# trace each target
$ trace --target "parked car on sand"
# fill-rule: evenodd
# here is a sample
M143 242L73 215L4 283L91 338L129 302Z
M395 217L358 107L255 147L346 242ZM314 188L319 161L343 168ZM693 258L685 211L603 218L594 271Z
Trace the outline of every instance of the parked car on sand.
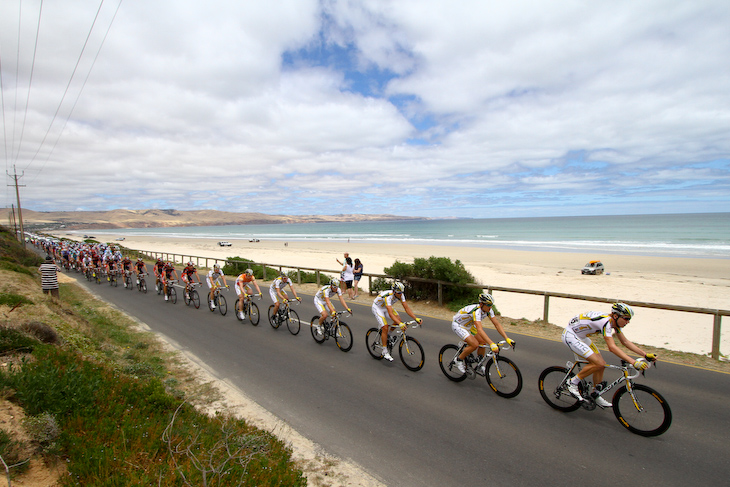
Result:
M218 245L222 247L224 246L229 247L233 245L229 242L225 241L220 241L219 240Z
M598 275L604 273L604 268L603 264L599 261L591 261L582 268L581 273L584 275L588 274L591 275Z

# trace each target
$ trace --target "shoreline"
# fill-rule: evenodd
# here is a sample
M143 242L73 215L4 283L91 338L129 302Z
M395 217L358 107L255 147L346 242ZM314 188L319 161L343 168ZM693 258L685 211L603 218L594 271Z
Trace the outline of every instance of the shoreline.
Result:
M257 262L292 267L317 268L339 273L338 259L342 260L344 252L362 260L365 273L383 274L383 268L391 266L396 260L411 263L414 258L443 257L461 261L480 285L555 292L630 301L687 306L712 309L728 309L730 305L730 259L686 257L652 257L623 254L539 251L476 247L377 243L262 240L254 244L246 239L228 238L233 247L218 247L216 238L203 238L152 236L130 236L125 234L104 233L105 241L114 242L117 237L126 237L119 244L134 250L164 252L172 254L224 259L237 256ZM644 308L636 308L636 316L626 334L633 341L662 348L708 355L712 344L713 316ZM495 302L504 316L532 321L542 319L544 298L540 296L494 291ZM563 327L576 314L592 310L602 311L609 308L606 304L551 297L549 322ZM581 267L590 260L601 260L606 267L606 274L595 276L579 274ZM730 330L722 335L720 352L730 353ZM57 236L82 241L82 236L55 232ZM360 288L367 287L367 276L363 277ZM368 299L366 291L359 299Z

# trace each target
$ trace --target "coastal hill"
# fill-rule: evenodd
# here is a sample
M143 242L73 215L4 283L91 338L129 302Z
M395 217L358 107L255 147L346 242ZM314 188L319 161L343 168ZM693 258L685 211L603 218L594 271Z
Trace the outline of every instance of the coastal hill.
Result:
M150 228L158 227L235 225L254 224L301 223L374 221L416 220L424 220L420 218L386 215L343 214L337 215L271 215L260 213L240 213L209 210L180 211L171 209L131 210L120 209L105 211L69 211L39 212L23 208L22 213L25 230L58 229L58 228L77 229ZM6 209L7 221L11 220L13 211Z

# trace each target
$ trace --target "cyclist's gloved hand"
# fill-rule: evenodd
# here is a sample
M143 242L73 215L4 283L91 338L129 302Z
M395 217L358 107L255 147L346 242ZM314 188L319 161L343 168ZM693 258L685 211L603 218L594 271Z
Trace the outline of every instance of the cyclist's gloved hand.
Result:
M650 365L645 359L641 358L637 359L633 365L633 367L637 370L644 370L648 369Z
M493 342L493 343L490 344L490 349L491 347L492 352L497 353L499 350L499 346L498 344Z
M415 318L415 320L418 324L422 324L423 320L419 318Z
M330 314L331 317L335 317L337 313L335 312L337 311L332 311Z
M651 353L647 353L645 356L646 359L652 362L654 362L656 361L658 357L657 354Z
M286 303L284 304L288 303L288 299L284 298L286 299L283 299L283 303Z
M513 340L509 338L506 339L506 340L508 344L509 345L514 349L516 345L516 342Z
M352 314L352 309L348 308L347 309L348 313Z
M399 326L401 330L405 330L407 327L408 326L404 323L402 322L397 325Z

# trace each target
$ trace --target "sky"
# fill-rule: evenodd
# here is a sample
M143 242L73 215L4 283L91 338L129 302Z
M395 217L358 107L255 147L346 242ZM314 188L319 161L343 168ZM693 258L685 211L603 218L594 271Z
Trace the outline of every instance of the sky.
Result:
M13 173L19 176L21 207L41 211L173 208L180 210L210 209L275 214L393 214L406 216L479 218L730 211L730 4L727 0L587 2L583 1L403 0L206 0L62 0L3 0L0 4L0 55L3 153L6 175L5 207L16 203Z

